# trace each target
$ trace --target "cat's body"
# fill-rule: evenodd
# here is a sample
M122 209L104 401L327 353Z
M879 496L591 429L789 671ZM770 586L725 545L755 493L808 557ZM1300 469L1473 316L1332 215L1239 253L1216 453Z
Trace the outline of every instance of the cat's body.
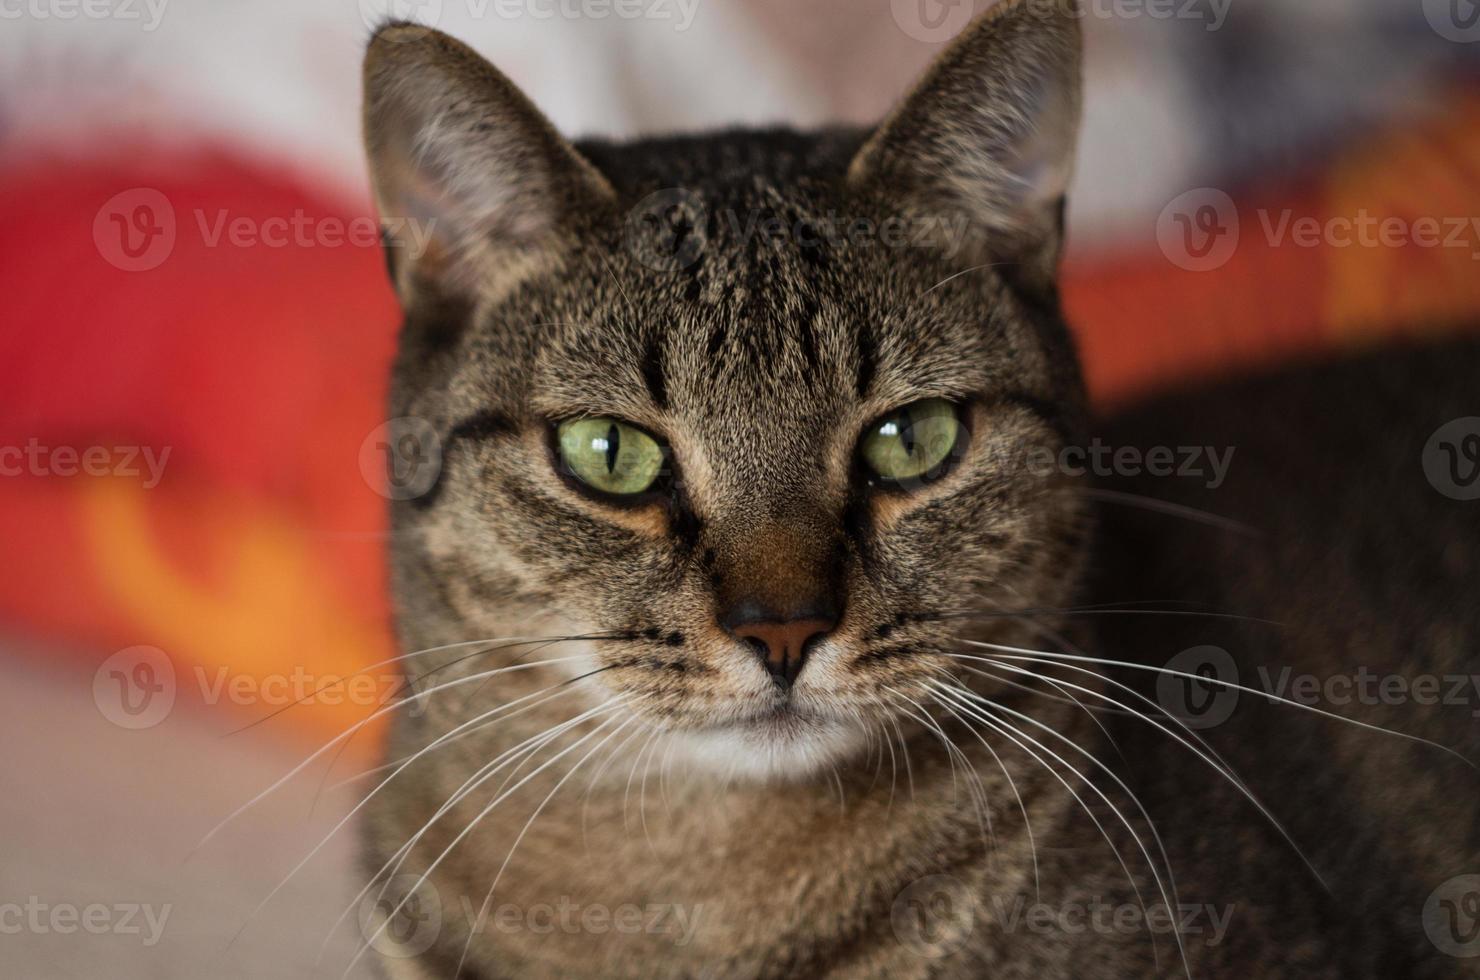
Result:
M392 976L853 976L1115 977L1156 975L1243 976L1453 975L1466 963L1424 947L1423 902L1434 886L1474 868L1480 775L1438 750L1243 695L1230 720L1204 734L1271 810L1266 816L1183 743L1150 674L1151 707L1097 674L1010 657L1071 652L1160 666L1184 648L1219 643L1242 663L1239 684L1258 686L1257 664L1324 676L1365 662L1430 673L1463 672L1478 631L1471 599L1480 512L1427 486L1418 460L1432 428L1460 411L1480 360L1473 348L1426 356L1421 412L1372 394L1410 372L1352 365L1313 389L1295 375L1256 397L1285 428L1262 424L1245 391L1154 411L1110 430L1111 445L1236 448L1223 488L1201 501L1184 480L1094 488L1052 460L1087 438L1078 376L1052 285L1077 106L1078 26L1060 5L1015 3L988 15L876 134L743 134L571 149L494 70L447 38L403 25L380 32L367 64L367 127L382 211L443 220L429 252L390 261L408 313L392 407L439 432L443 465L434 488L394 508L393 587L412 696L396 715L390 758L411 759L368 805L366 865L392 919L365 927ZM1476 753L1466 707L1409 711L1322 706ZM1315 392L1349 440L1308 448L1292 418ZM1264 537L1128 506L1144 496L1196 506L1264 530ZM1184 935L1136 926L1141 908L1172 905ZM1385 588L1364 593L1344 554L1386 571ZM1270 821L1278 816L1335 890L1329 895ZM1111 697L1161 721L1085 711ZM1403 533L1359 519L1370 512L1401 516ZM644 474L641 446L662 454L661 475ZM872 243L824 227L863 221ZM877 238L892 219L912 245ZM1323 495L1311 481L1356 470ZM1100 600L1149 606L1074 612ZM599 441L567 438L595 418Z
M1473 768L1432 746L1351 725L1251 694L1262 691L1480 758L1476 658L1480 619L1473 586L1480 577L1480 515L1472 503L1443 495L1424 475L1434 432L1474 412L1480 343L1460 340L1348 355L1158 399L1105 423L1099 434L1108 447L1207 447L1237 450L1226 481L1210 489L1206 475L1108 477L1085 602L1102 607L1088 654L1150 667L1196 671L1199 663L1217 666L1212 675L1252 691L1188 686L1143 669L1109 672L1163 708L1185 715L1288 832L1288 840L1233 787L1166 734L1135 718L1105 719L1115 746L1101 740L1099 751L1146 807L1166 846L1191 934L1184 937L1196 977L1444 977L1473 975L1478 963L1437 946L1472 934L1461 901L1475 886L1450 884L1480 867L1480 797ZM1037 976L1140 976L1132 960L1106 956L1106 936L1055 933L1060 965ZM1068 860L1058 887L1087 894L1075 859ZM1082 815L1070 815L1066 835L1082 838ZM1217 913L1229 917L1226 935L1212 925ZM1238 524L1202 524L1210 513Z
M1120 616L1099 624L1098 643L1108 656L1161 667L1183 651L1211 645L1226 651L1237 673L1224 678L1369 724L1427 739L1480 760L1480 693L1475 688L1480 640L1480 507L1443 494L1424 472L1435 432L1475 413L1480 343L1462 339L1342 356L1156 401L1109 424L1105 442L1120 446L1236 446L1228 480L1214 491L1199 479L1139 477L1117 481L1118 489L1236 519L1248 532L1190 525L1186 519L1107 503L1091 594L1097 602L1169 599L1252 619ZM1438 953L1433 936L1466 935L1469 919L1424 918L1425 904L1441 886L1480 867L1480 792L1475 771L1440 750L1241 693L1206 709L1228 719L1201 732L1280 820L1330 888L1308 890L1312 876L1253 810L1214 787L1203 766L1186 767L1172 750L1150 766L1136 762L1136 787L1188 869L1200 863L1211 900L1238 903L1234 921L1272 922L1284 932L1279 944L1246 945L1226 951L1264 976L1281 964L1293 975L1441 977L1473 974L1480 961ZM1140 673L1150 697L1158 698L1156 674Z

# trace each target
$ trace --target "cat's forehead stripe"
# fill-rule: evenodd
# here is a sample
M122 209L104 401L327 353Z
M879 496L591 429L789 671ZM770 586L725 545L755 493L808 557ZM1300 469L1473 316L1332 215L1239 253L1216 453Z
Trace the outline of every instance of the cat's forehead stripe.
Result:
M667 411L669 404L665 364L663 358L662 345L658 338L650 337L644 347L643 359L641 367L641 374L654 405L660 410Z

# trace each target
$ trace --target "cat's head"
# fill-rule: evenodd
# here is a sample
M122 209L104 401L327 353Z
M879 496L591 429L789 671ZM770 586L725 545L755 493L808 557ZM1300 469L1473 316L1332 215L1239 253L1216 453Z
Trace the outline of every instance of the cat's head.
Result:
M620 144L568 144L505 77L457 41L420 27L388 24L373 39L366 64L366 131L377 201L388 224L390 270L407 314L393 388L393 414L423 420L439 439L443 462L436 486L394 509L397 603L404 637L417 644L565 632L598 637L549 649L599 673L584 683L728 770L801 775L831 763L910 710L911 693L944 670L958 674L956 638L985 627L964 613L1055 606L1074 586L1084 522L1079 498L1057 473L1023 463L1049 457L1076 431L1081 387L1054 285L1079 109L1079 26L1070 4L1028 0L996 7L943 54L918 87L874 133L741 132ZM403 220L432 234L419 250L407 249Z

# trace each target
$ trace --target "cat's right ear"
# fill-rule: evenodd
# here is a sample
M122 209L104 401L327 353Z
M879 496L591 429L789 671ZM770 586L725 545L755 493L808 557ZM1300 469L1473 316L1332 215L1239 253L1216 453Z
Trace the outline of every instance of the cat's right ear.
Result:
M576 215L609 204L615 196L606 179L567 142L511 81L468 47L441 32L412 24L391 23L379 28L370 42L364 64L364 134L376 204L380 213L390 275L406 309L419 299L453 299L467 302L504 292L557 257L565 229Z
M848 180L856 188L873 188L907 208L921 209L927 217L951 221L962 215L973 234L973 256L1002 268L1021 285L1035 291L1052 290L1061 243L1063 205L1073 167L1081 103L1081 14L1076 0L1002 0L970 26L938 58L916 88L872 134L850 165Z

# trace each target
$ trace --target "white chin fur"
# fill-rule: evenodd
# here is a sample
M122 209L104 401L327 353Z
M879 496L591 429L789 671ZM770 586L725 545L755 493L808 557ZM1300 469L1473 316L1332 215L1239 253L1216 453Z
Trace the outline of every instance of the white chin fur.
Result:
M707 771L722 777L771 781L797 780L815 776L863 752L867 744L866 734L859 726L838 721L794 720L783 724L757 723L704 732L677 732L670 735L677 753L695 770Z

